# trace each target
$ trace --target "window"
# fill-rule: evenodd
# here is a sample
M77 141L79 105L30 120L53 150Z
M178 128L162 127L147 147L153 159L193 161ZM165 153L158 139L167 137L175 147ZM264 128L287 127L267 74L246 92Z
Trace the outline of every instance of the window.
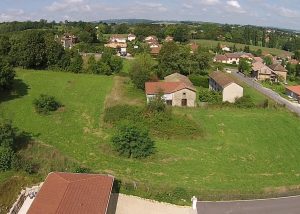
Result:
M184 96L187 94L184 92L183 95Z

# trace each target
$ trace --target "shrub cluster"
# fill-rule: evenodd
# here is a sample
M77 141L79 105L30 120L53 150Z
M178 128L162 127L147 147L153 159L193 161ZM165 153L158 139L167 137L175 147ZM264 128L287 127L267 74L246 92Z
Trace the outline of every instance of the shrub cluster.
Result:
M146 130L130 124L128 124L120 126L115 134L112 138L113 145L116 151L121 155L125 156L129 158L144 158L149 156L155 152L154 143L154 142L150 137L148 131Z
M199 90L199 98L200 102L205 102L209 103L216 104L222 103L222 94L219 92L214 91L207 89L203 89Z
M52 111L56 111L62 105L57 101L56 101L55 97L47 95L42 94L36 99L35 99L33 103L35 108L38 113L43 114L47 114Z
M192 75L189 76L190 81L194 84L193 85L205 88L208 88L209 86L209 78L208 76L204 76L194 74Z
M16 143L18 136L17 130L12 126L11 122L3 120L0 119L0 172L10 170L10 169L21 170L21 169L30 174L35 173L37 169L35 164L28 160L25 160L18 156L15 151L17 146Z

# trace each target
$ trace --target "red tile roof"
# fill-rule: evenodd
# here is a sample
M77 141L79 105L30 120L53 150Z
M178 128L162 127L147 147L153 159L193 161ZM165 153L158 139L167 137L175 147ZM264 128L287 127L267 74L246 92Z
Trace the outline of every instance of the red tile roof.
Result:
M84 174L62 173L55 172L48 175L45 181L32 204L27 214L55 214L53 213L67 214L98 213L105 214L108 206L114 178L110 176L99 175L95 174Z
M182 82L146 82L145 85L145 90L147 95L153 95L158 94L161 92L165 94L170 94L183 89L189 89L193 91L195 91L196 90L192 87Z
M300 85L296 86L290 86L286 87L286 89L298 95L299 97L300 95Z

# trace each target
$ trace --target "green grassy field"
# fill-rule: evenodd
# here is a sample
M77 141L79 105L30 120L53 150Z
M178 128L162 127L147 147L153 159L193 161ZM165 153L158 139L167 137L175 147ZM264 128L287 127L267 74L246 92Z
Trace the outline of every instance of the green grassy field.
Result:
M165 139L154 137L158 153L145 160L126 159L118 156L113 152L109 143L112 129L104 124L102 119L105 103L118 96L122 90L122 96L135 96L136 100L131 105L140 105L144 103L144 92L133 89L131 84L126 83L126 87L111 91L115 81L113 77L64 73L59 73L48 71L31 71L17 70L17 90L14 96L2 96L0 107L1 116L11 119L14 125L22 130L33 134L38 145L44 145L58 151L63 156L75 162L88 167L94 172L111 174L122 180L135 185L135 189L122 187L120 191L165 201L170 201L160 195L164 192L173 191L178 188L184 192L172 203L189 204L189 196L196 195L203 199L219 197L214 194L260 194L298 188L300 183L300 120L283 109L254 109L246 110L231 108L219 108L173 109L174 114L183 116L189 119L203 130L203 136L193 140L191 136L186 136L186 140L173 138L166 133ZM34 110L32 100L42 93L54 95L65 107L48 116L40 116ZM37 152L46 164L48 158L50 162L57 158L49 148L49 153L43 149ZM0 183L13 173L0 173ZM47 170L62 170L55 163ZM259 97L255 91L251 91L255 96ZM127 98L126 102L131 104L131 100ZM124 102L120 96L119 102ZM42 180L41 176L37 178Z
M243 48L247 45L243 44L234 43L223 41L205 40L199 39L201 40L192 40L194 41L200 45L200 47L213 48L217 47L218 43L225 45L227 45L231 47L235 44L237 49L245 49ZM257 46L249 45L251 51L252 50L256 50L260 49L264 52L269 53L273 55L280 55L288 52L283 50L273 48L269 48Z

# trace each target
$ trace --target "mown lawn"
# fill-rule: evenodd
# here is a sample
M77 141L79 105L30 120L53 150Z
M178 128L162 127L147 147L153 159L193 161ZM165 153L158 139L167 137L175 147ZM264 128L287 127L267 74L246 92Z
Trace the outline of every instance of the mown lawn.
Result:
M232 46L235 44L237 49L245 49L243 48L247 45L243 44L234 43L230 42L222 41L206 40L201 39L197 40L193 40L196 42L201 46L199 47L214 48L218 45L218 43L225 45ZM251 51L252 50L256 50L260 49L264 52L269 53L273 55L280 55L286 53L287 51L282 50L274 48L269 48L257 46L249 45Z
M157 153L146 160L133 160L117 156L112 150L109 141L114 127L107 126L102 122L105 99L113 87L113 77L89 75L79 75L68 73L59 73L48 71L31 71L17 70L18 90L15 96L2 96L0 107L1 116L11 119L16 127L22 130L33 134L38 143L56 149L63 155L99 173L109 173L126 182L133 185L134 189L124 186L121 191L165 201L170 201L168 197L159 194L177 189L173 203L188 204L190 196L197 195L203 199L210 198L210 194L241 194L269 192L278 187L294 187L300 184L300 119L281 109L255 109L245 110L230 108L198 109L173 109L174 116L178 114L187 118L201 127L202 137L194 139L190 135L183 138L174 139L166 133L164 139L153 136L156 141ZM55 96L65 107L47 116L38 115L33 109L32 100L42 93ZM129 84L124 88L126 96L135 94L142 102L134 101L133 105L143 103L144 96L141 91L132 92L133 88ZM62 170L55 164L48 169L55 170ZM50 161L58 157L46 154ZM112 92L112 96L117 96L119 89ZM8 175L0 173L0 179ZM131 103L127 98L126 104Z

